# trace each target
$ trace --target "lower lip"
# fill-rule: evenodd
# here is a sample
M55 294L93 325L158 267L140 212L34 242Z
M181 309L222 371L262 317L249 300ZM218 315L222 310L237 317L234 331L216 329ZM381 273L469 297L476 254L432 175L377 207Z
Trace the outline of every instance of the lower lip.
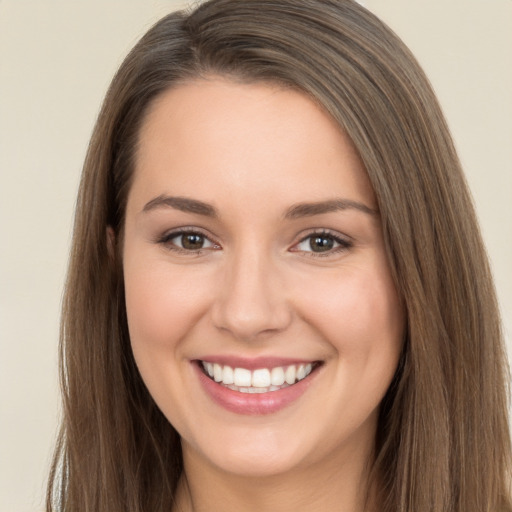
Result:
M264 393L244 393L232 390L223 386L206 376L199 366L197 361L193 363L200 382L203 388L212 400L217 404L227 410L238 414L251 415L262 415L275 413L294 403L303 395L318 372L314 371L304 379L292 385L276 391L271 391Z

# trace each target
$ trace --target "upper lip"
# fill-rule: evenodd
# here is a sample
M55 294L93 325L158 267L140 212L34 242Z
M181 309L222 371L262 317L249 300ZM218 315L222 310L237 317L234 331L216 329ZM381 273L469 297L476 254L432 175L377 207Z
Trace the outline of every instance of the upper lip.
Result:
M205 362L216 363L220 365L226 365L235 368L244 368L249 370L253 370L267 368L284 367L294 365L303 365L316 363L321 361L314 359L307 359L283 357L266 356L262 356L254 358L246 358L233 355L213 355L197 358L196 360Z

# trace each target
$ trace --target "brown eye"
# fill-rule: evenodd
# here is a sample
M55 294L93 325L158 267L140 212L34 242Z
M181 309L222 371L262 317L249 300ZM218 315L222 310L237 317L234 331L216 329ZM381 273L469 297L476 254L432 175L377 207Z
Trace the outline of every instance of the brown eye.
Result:
M314 236L309 238L309 243L310 249L314 252L325 252L333 249L335 245L335 241L333 237L327 236Z
M327 255L330 253L334 254L352 247L352 243L339 236L328 233L321 232L319 233L313 233L304 238L295 246L294 250L306 253L310 255L321 255L323 254Z
M201 233L192 231L182 231L168 234L159 241L170 249L189 252L198 252L204 249L215 249L220 248L215 244L209 238Z
M176 238L181 238L181 248L188 250L198 250L204 247L205 241L205 237L201 235L193 233L187 233L189 234L184 234Z

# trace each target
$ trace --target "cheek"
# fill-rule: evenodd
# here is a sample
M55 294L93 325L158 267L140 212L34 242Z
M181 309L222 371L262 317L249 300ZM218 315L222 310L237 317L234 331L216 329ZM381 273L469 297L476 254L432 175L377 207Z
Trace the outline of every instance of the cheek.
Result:
M135 351L141 349L145 350L152 349L167 350L171 348L179 348L179 341L192 329L202 315L206 307L210 280L200 275L190 279L190 274L182 269L171 266L165 259L138 259L131 257L126 260L124 266L124 275L127 316L131 341Z
M336 351L339 357L352 363L352 367L370 373L374 371L389 373L390 364L395 367L401 350L405 320L402 306L385 262L378 259L363 266L345 267L322 279L313 279L307 283L308 294L303 293L304 300L301 307L308 319Z
M167 280L158 279L154 272L133 272L129 267L125 271L125 285L127 316L131 340L134 345L150 342L156 344L165 343L168 338L170 328L180 316L180 304L178 300L179 294L174 287L167 286Z
M127 318L131 345L135 361L142 378L151 395L169 421L180 431L184 431L188 413L182 399L185 393L189 365L181 364L187 360L185 339L193 332L205 310L211 279L203 275L199 278L192 278L190 272L172 265L163 258L145 257L140 253L126 251L127 256L124 262L124 276Z

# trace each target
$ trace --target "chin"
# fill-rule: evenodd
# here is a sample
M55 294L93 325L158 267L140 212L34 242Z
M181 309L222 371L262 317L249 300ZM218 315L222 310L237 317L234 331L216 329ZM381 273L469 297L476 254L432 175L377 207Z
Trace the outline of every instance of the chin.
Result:
M260 431L255 435L248 430L245 434L231 435L224 439L224 442L207 443L205 449L192 448L195 455L223 472L242 477L261 477L274 476L287 473L302 465L305 454L305 443L301 442L289 434L286 436L291 443L281 440L279 435L272 435L267 431Z

